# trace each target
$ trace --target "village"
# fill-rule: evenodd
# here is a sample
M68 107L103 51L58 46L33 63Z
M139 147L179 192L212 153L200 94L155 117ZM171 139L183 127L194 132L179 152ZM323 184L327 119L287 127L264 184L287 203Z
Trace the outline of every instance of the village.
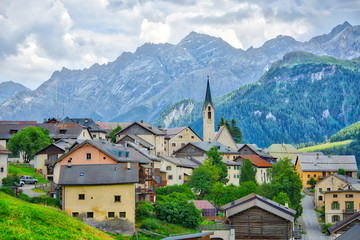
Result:
M250 161L255 174L256 185L269 186L275 174L270 171L277 163L288 160L293 172L298 175L302 196L311 197L313 215L321 238L326 239L356 239L349 237L359 233L360 214L356 208L360 206L360 183L355 155L326 155L321 152L302 153L293 146L285 143L275 143L267 148L259 148L256 144L236 142L226 124L216 128L215 123L216 110L212 101L210 85L208 79L203 109L203 136L201 137L188 126L169 128L154 126L142 120L138 120L131 123L94 121L90 118L82 118L46 119L42 124L35 121L0 121L0 180L7 177L9 164L24 161L18 156L14 156L7 148L10 139L19 132L28 127L40 127L49 131L49 136L55 141L35 153L30 163L34 166L36 172L49 182L50 188L45 195L59 200L63 211L75 218L80 218L89 224L104 221L119 219L128 222L122 228L121 233L133 234L136 230L136 203L147 202L156 206L162 188L184 185L194 181L193 174L198 174L200 166L216 165L213 161L217 153L221 157L221 161L226 167L227 176L219 177L218 181L226 179L223 185L241 187L241 179L246 177L247 172L242 172L243 167ZM291 207L289 200L279 202L251 191L246 196L226 202L201 199L204 188L192 189L197 199L188 200L201 212L201 217L215 224L201 225L199 232L169 237L164 239L287 239L313 239L306 234L308 226L306 216ZM319 214L322 219L322 224L328 227L325 231L330 237L321 234L318 219ZM214 195L214 199L221 197Z

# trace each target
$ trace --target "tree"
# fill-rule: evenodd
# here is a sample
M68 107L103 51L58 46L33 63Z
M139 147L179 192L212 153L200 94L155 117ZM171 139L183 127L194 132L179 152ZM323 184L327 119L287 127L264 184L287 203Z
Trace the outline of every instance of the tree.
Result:
M189 184L190 187L193 188L195 193L199 193L201 199L208 192L209 192L212 186L215 182L215 180L213 177L213 172L207 167L203 165L195 169L190 177Z
M9 176L2 179L2 185L5 186L15 186L20 183L20 179L16 174L11 176L10 174Z
M241 173L239 183L240 181L240 185L241 184L245 182L252 181L255 183L256 183L256 175L257 169L253 167L253 166L250 160L248 159L246 159L243 164L241 168Z
M136 203L136 207L135 211L136 221L140 221L147 218L152 218L154 217L153 213L154 209L153 205L150 202L140 201Z
M242 139L242 134L239 127L237 127L235 119L233 118L231 121L230 129L229 130L233 138L236 143L240 143Z
M110 136L111 142L114 143L116 142L116 138L115 134L122 130L121 126L120 125L116 125L118 126L113 130L111 131Z
M53 140L49 136L49 129L43 129L39 127L34 127L30 126L25 128L10 138L7 146L10 151L15 155L20 153L25 163L29 163L33 158L33 154L45 147L49 145Z
M275 202L280 203L280 204L285 205L286 203L290 204L288 205L291 209L291 204L290 199L286 193L282 192L281 192L276 196L274 196L272 200Z
M220 178L215 180L218 181L224 184L225 184L230 180L227 178L228 174L228 169L224 162L222 161L222 157L220 152L217 151L217 147L213 147L208 151L206 152L207 158L205 164L205 166L210 165L210 166L214 166L216 169L216 173L220 176L218 177Z
M316 183L317 183L315 179L314 179L312 176L308 182L309 186L310 184L313 189Z
M187 184L178 185L174 184L176 185L172 185L159 188L156 189L156 194L159 195L168 195L174 192L183 193L189 200L194 198L195 196L191 189Z
M346 175L346 171L342 168L339 168L337 173L341 175Z
M230 132L230 126L227 119L226 122L222 116L221 119L221 120L219 124L218 125L218 130L219 130L221 126L226 125L226 126L229 130Z

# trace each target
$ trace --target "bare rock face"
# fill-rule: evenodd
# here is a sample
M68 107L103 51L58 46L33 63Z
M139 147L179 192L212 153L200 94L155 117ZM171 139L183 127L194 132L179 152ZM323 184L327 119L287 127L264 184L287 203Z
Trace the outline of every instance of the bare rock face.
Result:
M8 120L17 119L41 121L45 118L56 116L86 117L90 117L104 121L130 121L142 119L151 122L168 106L182 99L187 98L202 100L205 93L206 76L210 74L210 80L213 96L220 96L236 89L243 85L258 80L271 65L275 61L279 60L287 53L294 51L307 51L315 54L328 55L344 59L348 59L360 56L360 26L352 26L346 22L332 29L329 34L316 37L307 42L299 42L289 36L279 36L266 42L260 48L250 48L246 50L236 49L221 39L193 32L176 45L170 44L145 44L132 53L125 52L114 61L104 65L95 64L88 69L78 70L70 70L65 68L52 74L51 78L34 91L17 93L0 106L0 120Z
M4 82L0 83L0 105L1 105L10 97L14 95L19 92L24 91L29 91L31 90L22 85L21 84L10 81L6 81L8 82Z

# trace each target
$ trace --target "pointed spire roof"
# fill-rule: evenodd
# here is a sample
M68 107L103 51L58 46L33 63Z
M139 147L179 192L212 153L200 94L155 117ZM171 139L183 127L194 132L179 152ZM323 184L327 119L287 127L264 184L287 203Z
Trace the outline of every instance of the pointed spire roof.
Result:
M210 86L209 81L209 76L207 76L207 87L205 99L203 109L205 109L208 105L209 104L214 108L212 101L211 94Z

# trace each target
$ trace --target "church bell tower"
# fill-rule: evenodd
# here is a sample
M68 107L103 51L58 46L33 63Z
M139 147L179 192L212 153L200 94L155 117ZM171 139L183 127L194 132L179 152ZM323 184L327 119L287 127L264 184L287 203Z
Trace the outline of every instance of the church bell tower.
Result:
M203 109L203 141L213 141L213 140L215 136L215 124L214 107L212 101L210 87L209 80L209 76L207 76L207 86L205 99Z

